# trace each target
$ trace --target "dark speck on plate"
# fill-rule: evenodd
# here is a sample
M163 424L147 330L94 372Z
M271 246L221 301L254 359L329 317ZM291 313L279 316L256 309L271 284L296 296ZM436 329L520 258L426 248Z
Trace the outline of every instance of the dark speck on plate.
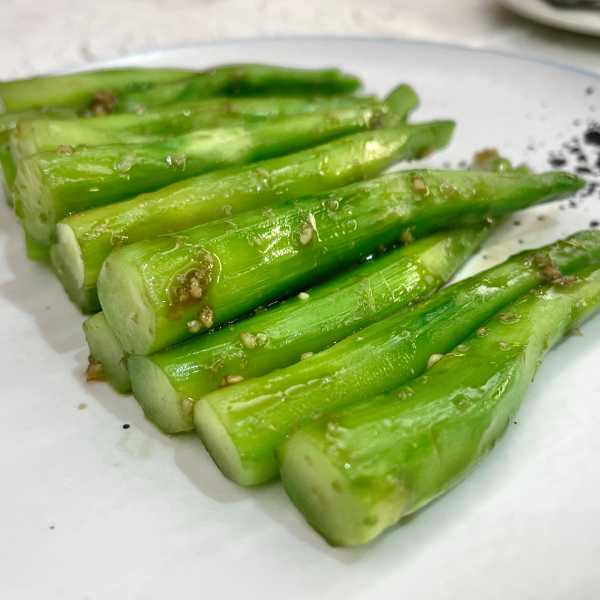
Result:
M130 428L130 424L126 424L128 423L122 425L123 430L124 428L125 430Z
M586 197L592 196L596 191L598 187L598 183L594 182L592 182L588 184L588 186L581 192L581 196Z
M584 139L585 143L591 145L596 146L600 146L600 123L592 123L586 130L584 134Z
M551 154L548 160L549 164L554 168L560 168L566 165L567 162L565 158L561 156L553 154Z
M597 220L591 220L589 224L591 228L596 228L600 226L600 222Z

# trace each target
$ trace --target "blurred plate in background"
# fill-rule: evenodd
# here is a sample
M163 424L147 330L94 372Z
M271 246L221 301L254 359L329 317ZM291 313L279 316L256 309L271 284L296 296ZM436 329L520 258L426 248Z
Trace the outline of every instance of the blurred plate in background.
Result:
M501 4L518 14L524 17L534 20L543 24L579 33L600 36L600 10L570 9L564 9L558 8L542 0L500 0Z

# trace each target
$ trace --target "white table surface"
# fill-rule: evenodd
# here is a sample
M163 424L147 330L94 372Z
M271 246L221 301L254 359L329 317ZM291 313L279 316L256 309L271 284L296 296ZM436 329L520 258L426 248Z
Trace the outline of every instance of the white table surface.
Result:
M344 0L8 0L2 0L0 8L0 78L9 78L86 65L92 62L151 49L223 39L272 36L331 34L399 37L456 43L477 47L487 47L545 58L600 72L600 39L572 34L537 25L515 16L499 6L496 0Z

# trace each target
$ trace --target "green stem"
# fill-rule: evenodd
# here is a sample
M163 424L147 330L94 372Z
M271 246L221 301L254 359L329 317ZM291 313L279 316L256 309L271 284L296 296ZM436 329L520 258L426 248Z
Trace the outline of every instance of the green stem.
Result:
M304 361L273 373L213 392L198 401L194 409L195 424L209 451L225 475L244 485L254 485L276 477L279 472L274 450L293 429L311 419L394 388L422 373L439 355L449 351L499 310L545 280L566 281L561 273L569 274L590 264L600 265L600 232L591 231L580 233L544 248L524 252L495 267L443 289L426 302L377 322Z
M452 275L477 248L488 230L478 226L433 235L385 254L280 304L208 335L197 336L185 343L147 357L135 356L130 359L129 366L134 393L148 417L167 433L193 430L192 410L195 400L218 388L231 377L244 378L256 377L297 362L366 326L431 293L449 279Z
M408 117L419 105L419 97L411 86L405 84L401 84L392 90L385 98L385 103L390 109L389 113L384 118L384 123L386 127L398 126L406 122Z
M305 95L347 94L356 91L361 85L360 79L336 69L306 70L266 65L250 64L223 66L211 69L184 80L155 86L150 89L121 95L118 101L118 109L126 112L137 111L167 104L191 101L213 96L217 96L298 94Z
M199 176L123 202L83 212L64 219L57 227L58 242L53 253L63 275L61 279L71 299L87 313L99 310L96 285L101 266L115 246L132 243L184 229L229 215L234 216L246 211L343 186L359 180L371 178L395 162L422 156L432 149L446 145L454 128L451 122L435 122L354 134L311 149L241 167Z
M540 175L500 174L469 171L407 171L387 175L371 181L359 183L318 196L288 202L269 209L249 212L184 231L116 249L105 262L98 280L99 299L108 321L126 351L138 354L149 354L219 324L240 316L262 304L299 291L317 280L354 263L384 245L442 228L454 222L472 223L571 194L581 188L583 181L567 173L553 172Z
M131 93L145 89L156 84L176 81L193 75L195 71L170 69L149 69L131 68L81 72L64 75L42 76L18 80L0 82L0 112L12 112L51 107L67 107L82 109L89 107L99 92L113 95L122 92Z
M39 243L33 238L23 229L25 244L26 254L29 259L36 262L50 262L50 247Z
M577 282L559 286L546 286L522 297L488 322L420 377L399 388L327 416L303 427L283 443L279 451L282 478L289 495L311 524L330 542L337 545L353 545L366 543L397 522L445 492L461 480L493 447L514 417L544 355L570 329L600 306L600 271L597 267L577 274Z
M53 150L60 146L100 145L137 142L145 136L170 136L184 134L194 130L250 123L270 118L345 108L370 108L383 110L384 105L372 97L339 96L330 98L282 97L254 98L221 98L167 106L139 114L119 114L83 119L57 119L34 117L14 121L16 128L12 136L12 150L15 161L35 153ZM397 106L398 111L409 108Z
M57 222L70 214L119 201L145 191L151 191L196 175L229 166L243 164L299 150L351 133L372 128L379 123L379 111L369 108L350 108L278 118L254 124L202 130L145 144L119 144L93 147L65 148L52 152L45 152L24 158L18 165L15 187L23 203L24 223L29 233L41 243L50 243L53 239Z
M25 120L40 119L48 119L57 120L75 118L77 114L74 110L61 108L46 108L44 109L39 109L13 112L0 114L0 144L8 143L10 135L14 131L18 124Z
M2 181L2 185L7 203L11 206L14 204L13 192L15 177L16 179L16 166L11 156L8 144L0 144L0 178Z
M130 380L127 368L127 356L105 320L103 313L97 313L83 322L83 327L90 354L87 376L88 380L104 379L110 383L114 389L121 393L128 393L131 389Z

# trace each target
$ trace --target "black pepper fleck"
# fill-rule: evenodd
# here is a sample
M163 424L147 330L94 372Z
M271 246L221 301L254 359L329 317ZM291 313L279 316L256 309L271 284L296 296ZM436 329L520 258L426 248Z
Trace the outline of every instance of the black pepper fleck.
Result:
M130 428L130 424L126 424L128 423L122 425L123 430L124 428L125 430Z
M554 168L559 168L565 166L567 162L565 158L561 156L557 155L551 154L548 160L549 164Z
M586 188L580 193L582 197L588 197L594 194L596 191L598 187L598 183L594 182L588 184Z
M589 224L591 228L596 228L600 226L600 222L597 220L591 220Z
M586 144L597 146L600 146L600 123L592 123L587 129L584 134L584 140Z

